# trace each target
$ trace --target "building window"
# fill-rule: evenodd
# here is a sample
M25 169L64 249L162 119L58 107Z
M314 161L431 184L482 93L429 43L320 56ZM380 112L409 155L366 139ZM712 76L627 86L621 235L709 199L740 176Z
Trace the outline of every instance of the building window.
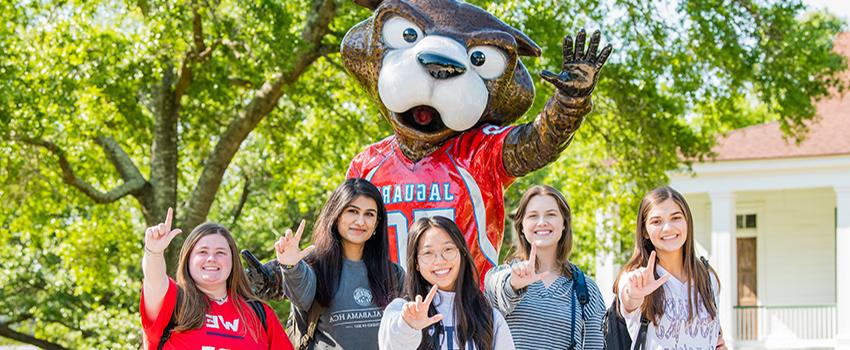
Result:
M741 215L736 215L736 225L737 229L753 229L757 228L757 223L756 214L745 214Z

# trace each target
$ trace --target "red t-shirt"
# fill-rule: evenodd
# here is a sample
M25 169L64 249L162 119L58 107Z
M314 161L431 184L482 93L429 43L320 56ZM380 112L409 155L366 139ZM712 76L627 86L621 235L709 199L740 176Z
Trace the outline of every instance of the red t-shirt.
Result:
M173 332L165 345L163 350L176 349L205 350L233 350L237 349L258 350L279 349L292 350L293 348L276 315L269 306L264 304L266 315L267 332L263 327L252 308L243 299L239 298L242 308L243 318L240 318L234 301L229 298L226 302L220 305L215 302L210 302L205 321L201 328L180 332ZM156 350L163 332L169 321L175 308L177 300L177 284L169 277L169 285L159 313L153 320L145 314L145 298L142 292L140 310L142 324L146 339L148 350ZM250 317L257 328L257 341L248 332L248 323L243 317Z
M481 279L488 270L497 264L504 230L504 206L503 191L515 180L505 171L502 155L503 143L513 126L484 125L449 140L438 150L414 163L400 151L396 137L392 136L369 146L352 160L347 173L347 178L364 178L370 181L381 191L388 215L390 254L392 260L403 266L407 259L408 228L420 217L442 215L455 221L466 240Z

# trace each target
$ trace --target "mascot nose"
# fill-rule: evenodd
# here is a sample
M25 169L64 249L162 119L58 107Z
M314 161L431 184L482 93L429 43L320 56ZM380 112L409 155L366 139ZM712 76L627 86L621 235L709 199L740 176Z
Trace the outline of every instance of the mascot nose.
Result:
M421 53L417 55L418 62L424 66L431 76L437 79L448 79L465 73L466 68L463 64L452 59L438 54L430 53Z

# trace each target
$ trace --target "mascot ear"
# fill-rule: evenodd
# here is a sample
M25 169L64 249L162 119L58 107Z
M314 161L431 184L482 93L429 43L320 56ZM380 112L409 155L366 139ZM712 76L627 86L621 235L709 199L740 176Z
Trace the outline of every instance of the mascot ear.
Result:
M354 0L354 2L358 5L365 7L371 10L375 10L382 2L382 0Z
M514 37L517 42L518 46L518 54L521 56L526 56L539 57L541 54L541 48L531 39L526 35L518 30L514 29Z

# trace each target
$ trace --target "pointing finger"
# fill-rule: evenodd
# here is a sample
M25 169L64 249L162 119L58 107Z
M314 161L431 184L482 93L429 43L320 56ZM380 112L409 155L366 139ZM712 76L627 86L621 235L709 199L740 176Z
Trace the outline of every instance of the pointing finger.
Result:
M528 261L531 265L532 267L532 271L536 271L536 264L537 246L536 242L532 242L531 247L530 253Z
M296 242L300 242L301 238L305 225L305 221L306 220L302 219L296 232L295 236Z
M431 304L437 292L438 288L439 287L435 284L431 289L427 295L425 301L425 303L428 307Z
M167 213L164 225L164 231L168 232L169 231L171 230L171 227L173 219L173 210L170 206L167 211Z
M653 250L650 254L647 265L646 272L647 270L649 275L654 275L655 268L656 252Z

